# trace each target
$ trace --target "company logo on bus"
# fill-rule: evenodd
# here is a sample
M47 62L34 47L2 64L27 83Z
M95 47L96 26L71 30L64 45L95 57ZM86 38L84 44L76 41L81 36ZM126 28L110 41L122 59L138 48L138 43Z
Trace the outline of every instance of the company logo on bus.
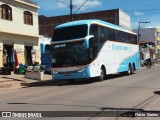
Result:
M112 50L123 51L129 51L129 47L125 46L112 44Z

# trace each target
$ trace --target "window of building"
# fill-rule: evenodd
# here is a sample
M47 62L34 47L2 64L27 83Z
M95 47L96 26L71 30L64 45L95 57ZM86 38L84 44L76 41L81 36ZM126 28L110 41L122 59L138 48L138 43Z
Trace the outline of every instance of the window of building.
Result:
M24 14L24 23L29 25L33 25L33 16L31 12L27 11L25 11Z
M9 6L5 4L3 4L2 6L1 4L0 10L1 14L0 12L1 18L1 19L10 20L12 20L12 8Z

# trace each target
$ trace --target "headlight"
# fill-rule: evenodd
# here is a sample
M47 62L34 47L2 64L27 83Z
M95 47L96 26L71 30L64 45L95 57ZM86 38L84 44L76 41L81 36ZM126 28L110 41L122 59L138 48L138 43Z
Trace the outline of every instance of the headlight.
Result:
M58 72L55 72L52 68L51 70L53 74L58 74Z
M78 72L82 72L87 69L85 68L87 67L84 67L80 69L79 68Z

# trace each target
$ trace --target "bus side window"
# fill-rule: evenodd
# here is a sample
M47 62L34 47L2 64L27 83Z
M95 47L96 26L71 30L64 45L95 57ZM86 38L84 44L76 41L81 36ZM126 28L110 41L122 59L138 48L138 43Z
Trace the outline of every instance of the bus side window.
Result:
M122 37L123 41L122 42L128 43L129 42L128 39L127 33L123 32L123 39Z
M92 37L89 41L89 48L92 49L92 53L89 53L93 55L94 58L98 53L98 44L96 44L94 39Z
M128 34L129 43L133 44L137 44L137 42L136 35Z
M108 28L108 39L114 41L116 41L116 37L115 30Z
M129 41L128 42L128 37L126 33L124 32L119 32L119 37L118 41L121 42L123 42L128 43Z
M100 27L100 37L99 41L100 39L99 44L100 50L102 48L104 44L108 39L108 28L101 26Z
M93 49L93 56L95 57L97 55L98 51L98 25L93 24L93 25L90 26L90 35L91 35L95 36L89 40L89 47Z
M94 37L94 39L98 39L98 25L93 25L95 24L91 25L90 30L90 35L93 35Z

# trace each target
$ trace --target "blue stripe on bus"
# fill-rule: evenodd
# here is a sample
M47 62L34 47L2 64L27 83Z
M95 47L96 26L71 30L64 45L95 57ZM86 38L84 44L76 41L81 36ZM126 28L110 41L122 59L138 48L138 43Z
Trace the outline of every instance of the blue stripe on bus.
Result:
M119 26L117 26L113 24L100 20L96 19L92 19L94 20L80 20L69 22L56 26L56 30L57 28L61 28L65 27L78 25L87 24L97 23L98 24L104 24L102 25L110 27L120 30L125 31L126 29Z
M124 60L123 60L118 69L118 72L121 72L128 71L128 65L130 62L133 66L133 63L135 63L135 68L138 69L140 68L140 62L139 58L140 60L139 55L140 57L139 52L138 52L132 56L129 57Z
M90 72L90 67L88 66L84 71L80 72L69 73L67 74L68 73L64 74L66 73L60 74L61 73L55 74L52 72L53 80L64 80L77 79L82 78L83 79L90 78L91 77Z

